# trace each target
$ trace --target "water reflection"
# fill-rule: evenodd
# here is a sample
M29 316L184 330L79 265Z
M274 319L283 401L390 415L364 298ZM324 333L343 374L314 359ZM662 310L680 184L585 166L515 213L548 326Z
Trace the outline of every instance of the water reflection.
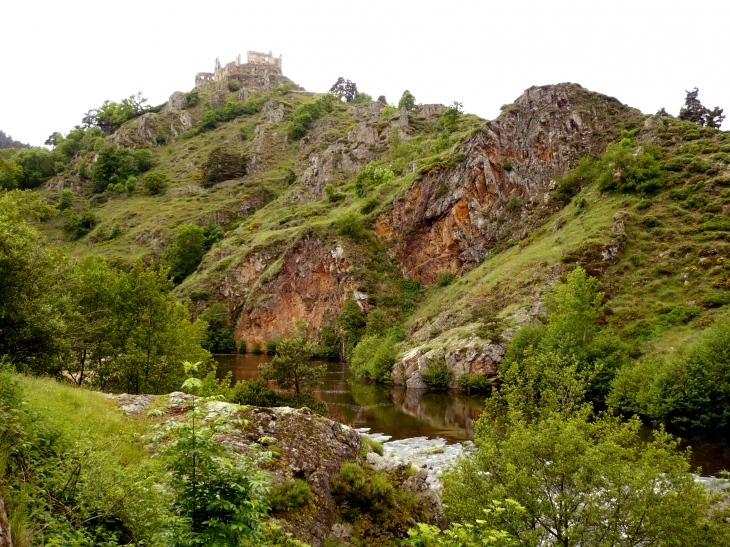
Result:
M367 427L398 439L420 436L439 436L451 442L458 442L473 438L473 423L484 409L483 397L458 393L438 393L398 389L362 381L351 375L346 364L328 362L324 385L315 391L318 397L328 403L330 417L338 421L358 428ZM267 356L243 355L217 355L219 377L223 377L228 371L232 372L234 382L258 377L257 365L270 361Z
M484 397L453 392L437 393L420 390L407 390L364 382L351 375L346 364L328 362L324 385L315 391L318 397L328 403L330 418L357 428L368 427L374 432L389 435L395 440L417 437L441 437L449 442L458 442L473 439L474 422L484 409ZM693 441L691 463L694 470L701 467L703 475L715 475L724 469L730 469L730 447L726 444ZM258 378L258 365L270 361L269 356L243 355L216 355L219 377L223 377L228 371L232 371L234 383L243 380ZM650 438L651 428L645 428L645 438Z

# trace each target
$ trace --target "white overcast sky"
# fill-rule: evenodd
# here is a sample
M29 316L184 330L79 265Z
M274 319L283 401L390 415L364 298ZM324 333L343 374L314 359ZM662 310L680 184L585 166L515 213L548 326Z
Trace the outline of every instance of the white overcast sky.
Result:
M730 42L726 31L730 16L730 0L546 0L338 1L206 0L202 2L155 0L5 0L2 11L2 45L0 49L0 128L17 140L40 146L53 131L66 132L81 121L83 113L108 99L117 101L141 90L152 105L163 103L174 90L191 90L196 72L212 71L217 56L223 65L249 49L283 54L283 73L308 90L326 92L339 75L356 82L360 90L396 102L406 88L422 103L463 102L465 110L489 119L497 116L501 105L512 102L527 87L570 81L611 96L651 114L663 107L675 115L684 101L685 89L700 88L700 100L708 107L721 106L730 114Z

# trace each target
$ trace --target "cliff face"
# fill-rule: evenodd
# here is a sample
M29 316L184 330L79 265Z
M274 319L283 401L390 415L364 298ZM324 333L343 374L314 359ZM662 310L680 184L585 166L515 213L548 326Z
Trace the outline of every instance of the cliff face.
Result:
M301 320L313 331L318 331L326 320L334 318L341 308L348 291L355 291L356 281L350 273L351 265L341 244L328 244L317 238L306 237L268 266L261 255L251 255L244 263L228 272L221 291L235 300L245 294L249 295L236 326L236 340L245 340L249 349L257 342L263 347L265 341L281 335L294 334L296 321ZM269 272L266 278L262 281L265 271Z
M587 91L577 84L568 84L530 88L513 104L503 108L503 114L495 121L489 122L462 142L459 154L445 165L434 164L394 205L393 209L378 218L375 228L379 237L396 242L392 252L400 259L403 274L431 284L442 271L458 272L477 263L488 254L498 238L507 233L516 239L524 239L537 224L555 209L547 192L554 177L575 166L580 156L587 153L601 154L611 138L606 132L623 118L638 117L640 113L623 105L615 99Z

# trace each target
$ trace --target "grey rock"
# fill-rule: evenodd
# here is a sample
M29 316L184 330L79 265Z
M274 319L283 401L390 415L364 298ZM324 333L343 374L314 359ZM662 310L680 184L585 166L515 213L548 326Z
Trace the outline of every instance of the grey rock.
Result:
M185 93L177 91L172 94L163 108L161 112L178 112L182 110L185 100Z

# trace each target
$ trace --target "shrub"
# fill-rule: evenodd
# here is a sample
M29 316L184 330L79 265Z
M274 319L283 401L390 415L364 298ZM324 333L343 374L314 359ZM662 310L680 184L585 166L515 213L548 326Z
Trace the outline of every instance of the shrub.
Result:
M345 198L344 194L339 192L333 184L327 184L324 188L324 190L327 200L332 203L336 203L341 201Z
M241 84L237 81L233 80L229 80L227 86L228 90L231 92L235 92L240 90L241 88Z
M491 379L481 374L473 373L462 374L458 379L459 386L469 392L490 393L492 388L492 384Z
M243 339L239 341L237 348L238 353L241 354L246 354L247 352L247 347L245 339Z
M74 200L75 198L73 192L69 189L65 189L61 191L57 208L59 211L63 211L69 209L73 206Z
M269 388L267 382L263 379L253 379L239 382L232 388L229 401L237 404L270 408L275 407L287 406L293 408L301 408L306 407L321 415L326 415L328 411L327 403L318 399L310 392L303 392L298 395L281 393Z
M276 355L277 351L277 342L275 339L271 339L266 341L265 346L265 350L267 355Z
M371 451L376 453L381 456L383 456L383 443L375 440L367 435L363 435L362 438L363 444L368 446L371 450Z
M314 495L309 484L301 479L291 479L278 484L273 485L269 490L268 499L273 513L283 513L293 509L297 509L305 506L314 500Z
M355 375L380 382L388 383L392 382L392 368L396 359L395 341L392 337L374 335L372 336L364 336L353 350L351 362L351 370Z
M261 355L263 352L259 343L255 341L252 349L252 353L255 355Z
M398 105L398 109L402 108L406 108L406 110L411 110L415 109L416 105L416 98L412 95L410 91L406 90L402 95L399 101Z
M337 233L342 236L346 236L358 241L366 235L367 231L364 222L363 216L350 210L340 217L337 223Z
M437 390L446 390L453 376L453 371L447 366L445 355L442 353L437 356L432 358L426 368L421 374L421 376L424 382L430 389Z
M454 273L450 272L445 272L438 275L437 280L437 285L440 287L445 287L449 285L454 281L456 277Z
M149 173L143 177L143 185L150 195L157 195L163 192L167 187L169 183L166 175L161 173Z
M81 215L77 214L70 209L63 210L63 215L65 218L63 226L63 230L69 234L71 240L76 240L81 238L88 234L97 225L97 220L94 214L89 211L85 211Z
M189 92L185 93L184 103L183 108L190 108L196 106L199 102L199 95L198 91L194 89Z

